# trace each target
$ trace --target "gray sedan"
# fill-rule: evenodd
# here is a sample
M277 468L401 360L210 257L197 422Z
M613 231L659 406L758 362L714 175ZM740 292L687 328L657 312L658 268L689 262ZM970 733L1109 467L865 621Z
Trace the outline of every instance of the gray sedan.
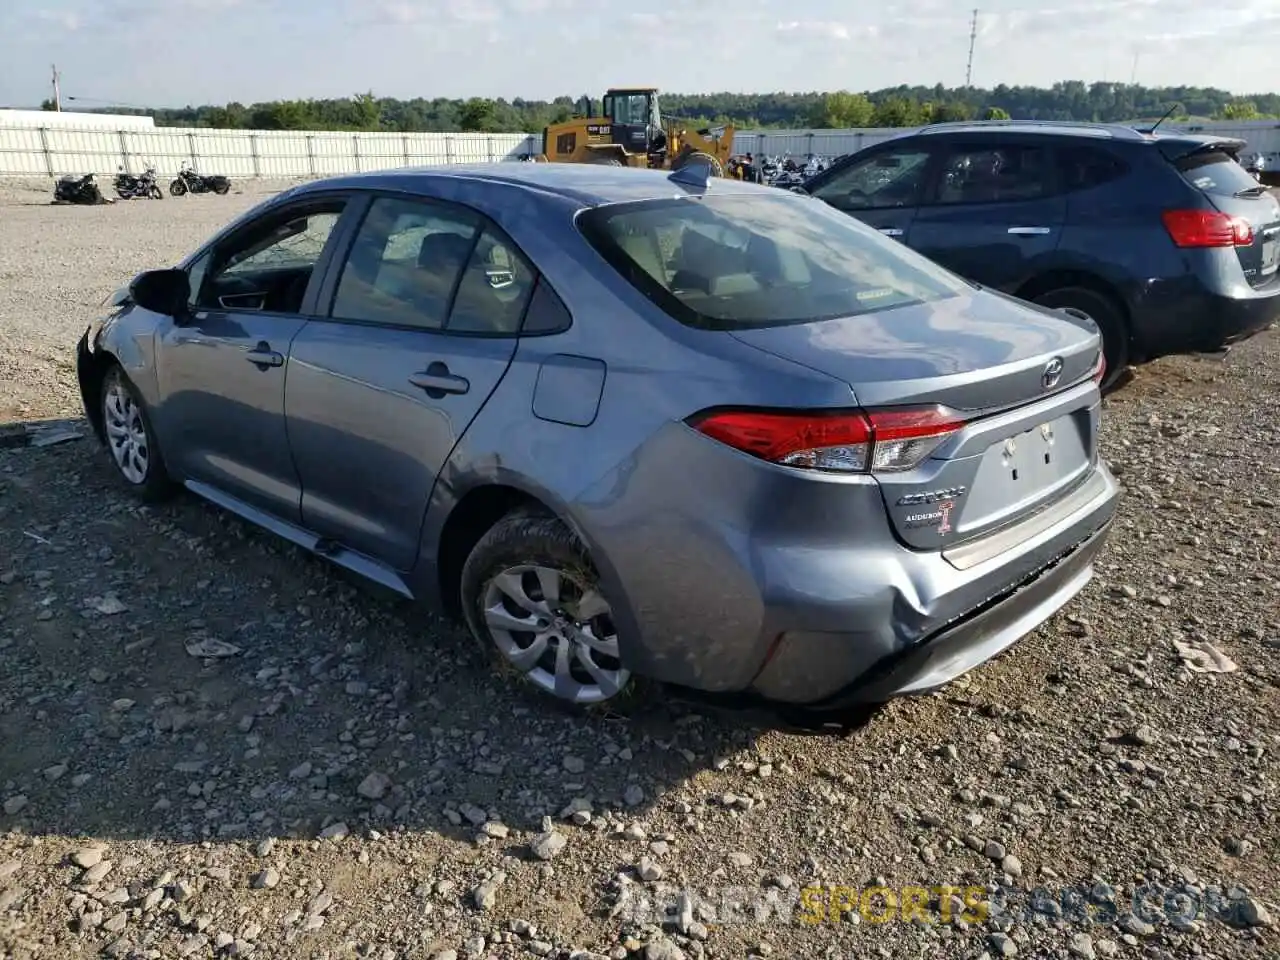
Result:
M369 579L460 617L503 669L569 705L625 704L646 680L824 710L934 689L1002 651L1064 606L1087 582L1114 513L1118 487L1097 455L1102 361L1094 326L978 288L817 200L726 179L573 165L500 164L359 174L309 183L279 194L232 223L175 267L139 274L78 344L78 371L86 410L123 484L149 501L183 488Z

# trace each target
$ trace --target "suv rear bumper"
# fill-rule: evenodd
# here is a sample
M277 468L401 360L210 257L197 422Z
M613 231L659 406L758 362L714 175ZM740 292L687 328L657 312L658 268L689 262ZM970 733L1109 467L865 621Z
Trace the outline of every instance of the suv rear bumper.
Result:
M1241 284L1239 291L1219 292L1204 284L1169 284L1154 295L1149 294L1133 314L1134 332L1142 348L1143 359L1152 360L1162 356L1200 352L1213 352L1256 335L1280 321L1280 277L1262 287L1252 288Z

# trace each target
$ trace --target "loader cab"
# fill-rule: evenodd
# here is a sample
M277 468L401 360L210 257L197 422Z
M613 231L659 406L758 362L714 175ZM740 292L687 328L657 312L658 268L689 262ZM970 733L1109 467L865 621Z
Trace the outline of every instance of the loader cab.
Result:
M652 88L609 89L603 97L603 113L611 122L611 141L631 153L651 154L665 152L666 138L662 123L657 90Z

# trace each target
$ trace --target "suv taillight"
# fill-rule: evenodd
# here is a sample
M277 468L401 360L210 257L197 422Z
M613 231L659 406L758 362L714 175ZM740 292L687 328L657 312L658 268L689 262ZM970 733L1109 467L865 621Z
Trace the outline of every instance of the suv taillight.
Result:
M931 455L946 439L964 426L965 421L943 406L933 406L872 411L846 410L826 412L802 412L763 410L712 410L690 417L687 423L702 434L741 451L782 466L842 473L900 472L913 469Z
M1210 248L1244 246L1251 246L1254 238L1251 224L1242 218L1216 211L1194 210L1169 210L1163 212L1162 217L1166 229L1176 246L1183 248Z

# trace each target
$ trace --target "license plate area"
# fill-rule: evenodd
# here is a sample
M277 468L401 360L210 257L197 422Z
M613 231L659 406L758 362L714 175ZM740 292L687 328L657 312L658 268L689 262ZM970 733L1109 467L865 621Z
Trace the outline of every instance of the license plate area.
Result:
M1263 236L1261 266L1259 271L1262 276L1268 276L1277 272L1280 267L1280 231L1273 231Z
M1082 423L1083 411L1042 422L991 444L982 456L972 488L956 526L958 534L972 533L1013 519L1064 493L1090 467L1088 423Z

